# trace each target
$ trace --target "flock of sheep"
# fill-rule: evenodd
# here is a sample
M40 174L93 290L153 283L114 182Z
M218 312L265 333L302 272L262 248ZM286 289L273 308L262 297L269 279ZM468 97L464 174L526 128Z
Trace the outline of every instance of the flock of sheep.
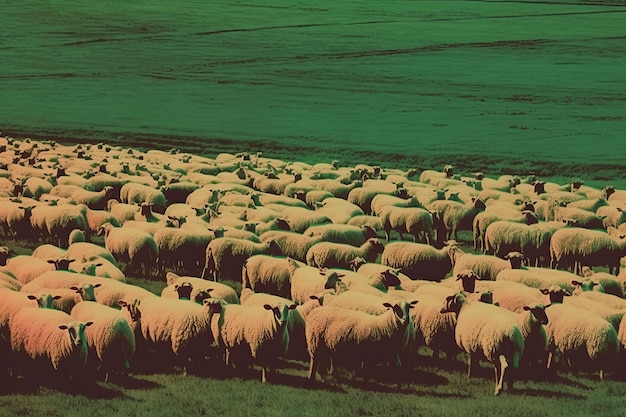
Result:
M619 269L626 250L626 191L588 187L578 180L564 185L506 175L493 180L478 173L463 178L449 165L442 171L395 170L366 165L343 167L336 162L312 164L282 161L249 154L219 154L213 159L179 152L110 147L104 144L67 146L48 141L19 140L0 137L0 224L7 246L0 247L0 366L7 375L37 378L46 373L61 378L132 371L132 361L154 350L174 356L186 372L207 359L240 369L255 365L261 368L263 381L270 379L279 357L309 361L311 380L340 366L355 370L357 375L374 366L419 366L419 356L430 350L441 361L469 359L468 376L482 359L495 367L495 395L521 371L532 375L557 361L573 370L599 371L601 379L626 345L625 273ZM160 296L125 281L128 275L168 282ZM36 243L31 255L19 255L9 247L18 238ZM473 251L464 250L461 240L473 235Z

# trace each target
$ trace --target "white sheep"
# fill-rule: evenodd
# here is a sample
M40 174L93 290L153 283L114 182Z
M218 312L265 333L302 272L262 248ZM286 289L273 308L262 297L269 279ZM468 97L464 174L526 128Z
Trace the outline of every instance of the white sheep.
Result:
M147 233L139 230L129 228L115 227L109 223L105 223L100 229L99 234L104 235L105 248L114 256L116 260L125 262L130 266L136 268L145 277L149 276L157 259L158 253L158 247L153 237Z
M452 239L459 240L458 233L461 230L472 230L474 217L480 212L485 210L486 206L484 202L478 198L471 198L471 204L465 204L450 200L438 200L431 203L428 209L432 212L437 212L446 228L447 232L447 239Z
M545 327L548 339L548 346L549 354L547 367L550 368L554 355L560 354L562 358L574 365L592 365L600 374L600 379L603 379L604 371L610 369L616 361L620 346L615 328L608 321L585 310L562 304L552 303L546 311L549 322Z
M524 210L520 211L516 206L511 207L503 206L505 208L493 209L491 204L486 210L477 214L473 221L474 247L475 251L486 251L487 228L495 222L505 221L518 224L534 224L538 222L536 214L529 210Z
M167 227L161 227L154 234L154 239L157 245L158 252L157 263L157 270L160 275L164 274L166 267L179 271L182 270L192 275L199 275L204 264L206 249L210 241L214 239L215 234L205 229L200 228L192 229L182 229Z
M478 254L466 253L456 258L452 273L453 276L457 276L461 271L467 270L471 270L482 279L487 280L495 281L498 274L502 271L507 269L511 269L511 265L509 261L490 255L484 255Z
M76 320L83 322L93 322L94 324L85 329L85 335L89 349L88 360L95 359L99 362L98 368L105 373L105 381L108 381L110 371L126 371L130 366L130 362L135 352L136 344L135 335L124 314L119 310L91 301L85 301L77 304L72 308L70 315Z
M577 226L582 228L593 229L603 228L604 217L597 215L593 212L573 207L568 206L564 207L558 207L555 212L554 220L557 221L571 220Z
M330 242L321 242L312 246L307 253L306 260L308 265L323 268L341 268L348 269L351 263L354 259L359 257L364 259L369 262L375 262L384 249L383 244L376 238L371 238L358 247L350 245Z
M306 262L306 254L313 245L322 241L319 237L313 237L305 236L299 233L286 231L270 231L262 234L260 239L264 242L271 241L275 241L281 249L284 256L294 259L300 262Z
M191 361L201 359L211 352L210 347L214 340L211 328L212 315L221 309L221 305L209 299L205 300L202 305L184 300L156 297L146 297L139 301L127 298L124 303L137 305L141 315L139 325L143 339L147 342L147 346L152 346L158 349L162 346L175 355L184 367L183 373L187 374Z
M33 360L45 361L55 370L72 378L85 366L88 352L87 342L84 336L85 328L93 324L93 322L82 322L74 320L68 314L58 310L35 308L24 308L15 314L11 323L11 347L14 354L14 363L20 369L25 370L32 369Z
M471 376L472 360L477 355L481 355L495 366L496 383L494 394L498 395L502 390L504 381L508 380L508 387L512 389L513 379L507 369L510 365L514 369L518 368L521 357L524 350L524 339L515 318L507 314L502 314L504 310L497 306L467 299L461 292L447 297L441 313L455 313L457 318L455 337L458 346L469 355L468 376Z
M38 231L44 240L49 240L61 247L67 247L69 235L73 229L87 230L86 211L86 206L82 205L65 204L54 206L38 206L33 209L30 219L33 230Z
M47 271L52 271L56 268L45 260L26 255L19 255L9 259L4 269L13 275L21 284L25 284L31 281Z
M35 206L27 206L19 203L6 200L2 200L0 203L0 225L3 229L5 237L21 237L23 238L29 236L31 229L30 219L32 215L32 211Z
M506 269L497 274L496 281L511 281L523 284L529 287L541 289L555 285L571 293L574 291L574 286L570 283L580 277L567 271L554 270L547 268L528 267L519 269Z
M289 344L284 357L300 360L308 360L308 354L305 330L305 320L308 314L315 308L319 307L323 301L319 297L313 296L303 304L297 306L289 312L287 320L287 328L289 335ZM285 305L290 305L295 304L290 299L274 295L262 293L252 293L242 301L242 305L251 305L262 306L266 304L273 305L278 305L281 303Z
M13 274L6 270L0 268L0 289L4 288L9 289L15 291L20 291L22 285Z
M315 225L328 224L332 223L332 221L327 215L301 207L288 207L281 211L281 217L286 220L289 225L292 232L303 233L308 228Z
M87 190L81 187L73 185L56 185L50 190L50 194L54 196L58 196L72 199L77 204L83 204L94 210L101 210L105 208L108 200L115 197L115 191L113 187L107 186L99 191L95 191Z
M288 298L291 293L289 262L288 258L279 257L275 257L267 255L253 255L244 262L242 272L242 288L249 288L255 292L260 293L266 293Z
M276 360L285 354L288 348L290 336L287 324L290 311L294 309L296 305L279 303L260 306L227 305L222 307L221 311L212 324L213 338L218 341L218 345L224 352L224 358L226 365L230 365L234 362L239 366L251 361L261 367L262 371L261 382L266 382L275 369Z
M210 297L214 299L220 299L230 304L239 304L240 300L235 290L231 287L225 284L217 282L204 280L199 278L186 276L180 276L169 271L166 276L167 287L164 288L161 293L161 297L179 298L179 295L176 290L176 286L184 285L182 284L186 283L192 286L192 290L189 295L189 300L197 300L198 294L204 291L210 292Z
M138 204L145 204L152 205L154 210L159 213L163 213L167 205L167 201L163 192L150 186L142 184L129 182L122 186L120 192L120 198L122 203L129 204L135 203Z
M407 348L410 341L414 339L414 329L409 311L417 301L399 301L392 304L381 300L381 304L389 310L383 314L376 316L360 311L324 306L317 308L310 312L306 319L306 332L307 342L310 358L309 379L315 379L319 368L332 359L333 366L350 364L354 364L357 368L362 368L365 364L390 363L400 366L399 360L401 351Z
M329 225L318 225L310 227L302 233L305 236L316 238L322 241L346 244L354 246L359 246L365 243L368 239L377 237L376 231L369 226L361 227L344 224L331 224Z
M596 213L599 217L603 218L603 226L606 230L610 226L617 228L623 223L626 223L626 211L621 207L612 206L612 205L610 206L603 206L597 209Z
M75 242L67 248L67 256L69 259L73 259L84 262L83 259L89 261L102 258L116 266L118 266L114 256L109 250L99 245L88 242Z
M392 242L387 244L382 254L381 263L392 268L401 269L404 274L415 280L420 279L435 281L439 281L445 277L451 271L455 258L463 253L456 244L451 243L440 249L425 244L409 242Z
M331 288L337 290L338 280L344 275L335 271L323 270L298 263L289 257L288 264L290 274L291 292L290 299L297 303L304 303L313 295L318 296Z
M415 242L424 242L430 244L434 244L434 234L433 215L428 211L418 207L401 207L387 206L380 209L379 215L382 220L387 239L389 242L391 230L397 232L401 239L404 233L411 235Z
M620 259L626 255L626 236L611 226L606 232L576 227L558 229L552 236L550 243L551 264L553 268L561 267L572 268L575 273L582 274L582 266L608 266L610 273L618 274L620 269Z
M280 256L283 252L276 242L272 240L266 242L260 243L251 242L246 240L223 237L214 239L207 245L205 253L205 265L201 277L204 279L210 277L216 282L218 278L222 280L231 280L241 282L241 276L243 264L248 257L258 254L266 254Z

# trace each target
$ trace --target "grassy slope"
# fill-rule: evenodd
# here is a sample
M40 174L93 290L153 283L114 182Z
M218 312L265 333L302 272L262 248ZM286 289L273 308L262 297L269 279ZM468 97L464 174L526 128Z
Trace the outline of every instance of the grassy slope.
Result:
M508 166L537 171L541 175L584 176L599 169L580 165L603 164L613 170L611 178L624 177L626 97L623 92L626 44L622 35L626 20L623 8L603 4L458 1L394 1L390 2L356 1L294 3L286 0L233 2L138 0L97 2L78 0L69 7L59 0L30 0L24 3L3 4L0 26L10 28L3 40L0 85L6 105L0 109L0 129L14 134L103 139L150 146L154 136L199 153L243 149L275 151L278 157L319 155L325 160L339 156L349 162L375 162L422 168L437 167L448 161L495 173Z

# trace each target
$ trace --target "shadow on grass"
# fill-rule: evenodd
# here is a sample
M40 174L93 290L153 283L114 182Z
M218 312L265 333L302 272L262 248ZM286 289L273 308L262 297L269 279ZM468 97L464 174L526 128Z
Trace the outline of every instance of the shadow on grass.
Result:
M155 382L140 378L140 375L132 376L134 375L120 375L109 379L109 383L119 387L125 390L135 389L140 390L151 390L161 388L164 386Z
M520 395L533 397L554 398L565 399L580 400L584 400L588 398L584 395L580 394L566 393L559 391L547 389L529 388L525 388L521 389L515 388L507 391L505 390L504 392L510 395Z

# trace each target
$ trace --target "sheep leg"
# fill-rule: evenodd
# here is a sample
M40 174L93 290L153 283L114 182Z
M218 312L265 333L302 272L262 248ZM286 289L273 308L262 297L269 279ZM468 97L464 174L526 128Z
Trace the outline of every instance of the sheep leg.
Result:
M313 356L315 355L311 355L310 363L309 374L308 376L309 380L315 380L316 371L318 366L318 360Z
M471 378L472 364L472 358L471 354L469 355L468 356L468 375L467 373L468 378Z
M504 376L507 368L508 367L508 363L504 355L500 355L499 358L499 363L496 363L496 372L498 372L498 367L499 369L499 380L496 386L495 392L494 395L498 395L501 391L503 387Z
M553 352L549 352L548 355L546 369L548 369L549 370L551 366L553 358Z

